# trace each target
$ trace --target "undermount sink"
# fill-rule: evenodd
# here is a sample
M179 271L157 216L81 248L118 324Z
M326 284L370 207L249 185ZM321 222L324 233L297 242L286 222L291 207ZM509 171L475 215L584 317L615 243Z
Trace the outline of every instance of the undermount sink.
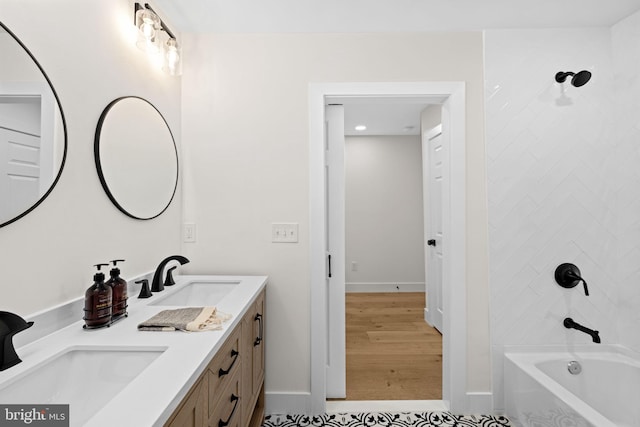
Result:
M184 284L176 284L174 287L180 288L165 295L154 294L154 300L148 305L165 306L214 306L217 304L241 282L237 281L199 280L195 280ZM170 288L164 288L166 292Z
M104 406L166 350L166 348L150 347L100 347L70 347L57 354L13 379L0 389L0 401L4 404L69 404L71 426L81 426Z

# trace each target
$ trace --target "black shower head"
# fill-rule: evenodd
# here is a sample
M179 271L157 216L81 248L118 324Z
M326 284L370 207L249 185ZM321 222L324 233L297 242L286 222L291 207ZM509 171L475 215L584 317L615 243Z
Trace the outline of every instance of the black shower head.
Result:
M592 74L588 70L583 70L577 73L569 72L560 72L556 73L555 78L556 82L561 83L565 82L565 81L568 76L573 76L571 80L571 84L576 87L580 87L586 84L591 78Z

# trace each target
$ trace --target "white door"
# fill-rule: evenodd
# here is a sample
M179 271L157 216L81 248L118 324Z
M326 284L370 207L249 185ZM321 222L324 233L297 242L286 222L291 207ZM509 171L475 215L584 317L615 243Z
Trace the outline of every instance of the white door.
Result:
M425 232L425 241L427 245L425 251L425 276L427 280L426 293L427 300L426 319L430 325L443 332L443 294L442 283L443 251L442 238L443 234L442 209L443 156L443 149L442 124L423 134L423 168L426 178L423 186L424 198Z
M0 126L0 201L0 219L9 219L23 212L37 201L40 197L40 137Z
M342 105L328 105L325 114L326 121L325 138L325 178L326 240L326 259L327 265L326 290L328 310L327 317L327 332L326 398L346 398L345 310L345 210L344 121L344 109Z

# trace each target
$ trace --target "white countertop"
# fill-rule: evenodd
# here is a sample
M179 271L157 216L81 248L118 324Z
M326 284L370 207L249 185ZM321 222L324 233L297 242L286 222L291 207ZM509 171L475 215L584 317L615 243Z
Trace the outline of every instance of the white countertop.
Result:
M82 313L77 314L79 321L17 349L18 356L22 359L21 363L0 373L0 385L24 373L70 347L101 346L131 348L152 348L167 349L83 425L92 427L120 425L141 426L162 426L177 407L230 333L239 322L251 303L267 283L267 276L175 276L176 285L167 288L160 294L154 293L153 297L139 300L136 295L129 295L128 306L128 317L113 323L111 327L91 330L83 329ZM136 326L164 309L177 308L151 304L157 294L163 296L180 290L182 284L195 280L237 281L241 282L216 305L219 311L233 315L232 319L225 323L221 331L191 332L141 332ZM92 384L77 384L90 394ZM23 402L28 404L65 403L71 402ZM73 426L73 405L71 405L71 426Z

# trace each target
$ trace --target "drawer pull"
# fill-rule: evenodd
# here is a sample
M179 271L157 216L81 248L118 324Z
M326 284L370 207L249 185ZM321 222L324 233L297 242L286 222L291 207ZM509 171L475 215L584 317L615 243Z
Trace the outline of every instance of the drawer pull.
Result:
M218 373L219 377L219 378L229 374L237 360L239 355L239 352L234 349L231 350L231 355L233 358L233 360L227 370L220 368Z
M254 347L260 345L263 339L263 320L262 322L263 316L259 313L255 315L254 321L259 321L259 336L255 339L254 343Z
M230 422L237 408L239 400L239 397L234 394L232 394L230 400L231 402L235 402L234 406L231 412L231 413L226 421L224 421L220 419L218 423L218 427L226 427Z

